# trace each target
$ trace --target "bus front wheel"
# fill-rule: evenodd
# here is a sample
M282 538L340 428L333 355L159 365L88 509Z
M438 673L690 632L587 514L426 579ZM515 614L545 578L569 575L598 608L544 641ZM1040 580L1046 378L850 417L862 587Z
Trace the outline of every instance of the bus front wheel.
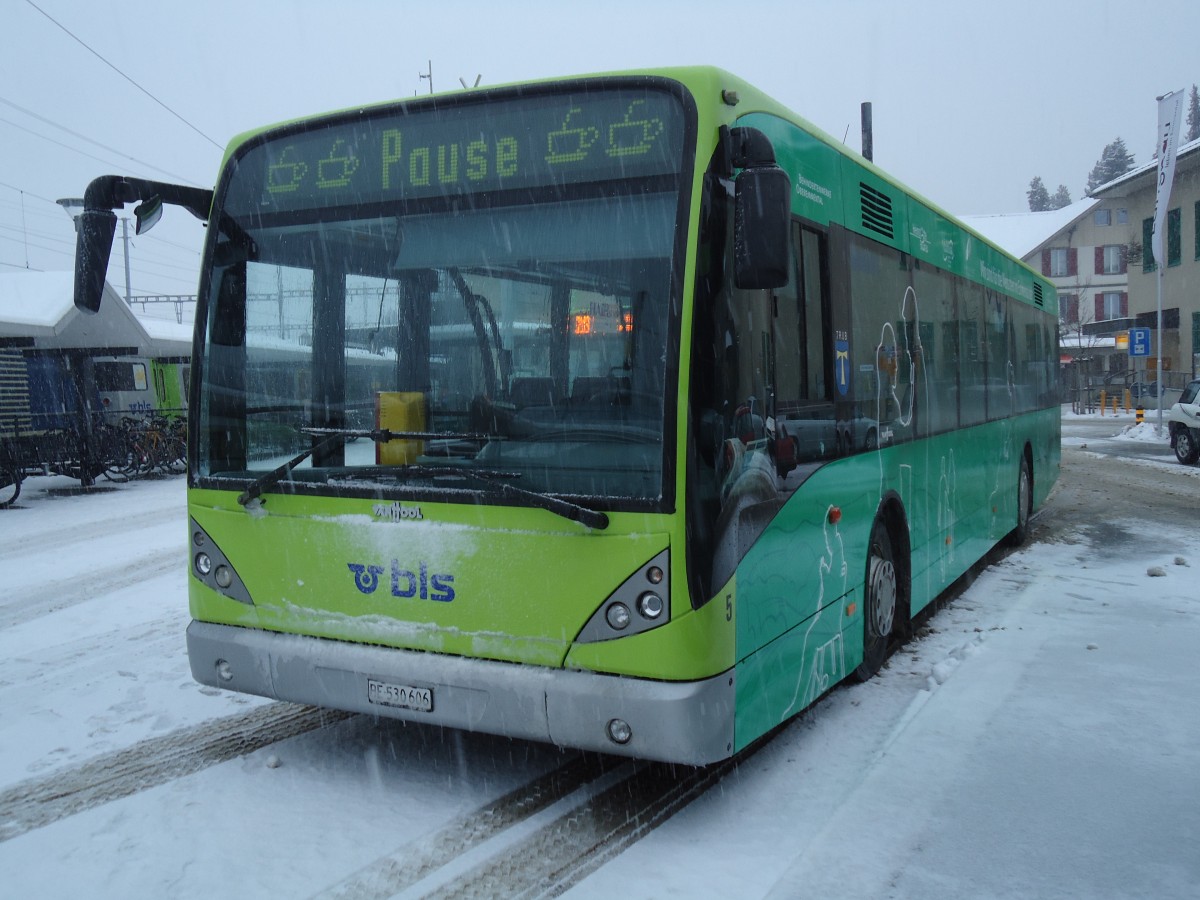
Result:
M872 529L867 561L864 610L863 660L853 674L859 681L867 681L879 671L887 657L898 614L902 614L901 593L902 588L890 534L884 521L878 518Z

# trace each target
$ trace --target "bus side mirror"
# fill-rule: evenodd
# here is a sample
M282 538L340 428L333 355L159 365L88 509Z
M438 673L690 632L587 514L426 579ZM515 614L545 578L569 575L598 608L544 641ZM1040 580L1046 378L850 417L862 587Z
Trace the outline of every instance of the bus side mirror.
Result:
M752 290L781 288L788 283L791 180L782 169L772 164L744 169L737 177L735 183L734 250L734 281L737 288Z
M74 304L80 309L88 313L96 313L100 308L116 226L117 216L112 210L98 209L86 209L77 217L77 239L74 281Z
M135 234L140 235L145 234L155 226L162 217L164 206L161 197L155 196L135 207L134 214L136 223Z

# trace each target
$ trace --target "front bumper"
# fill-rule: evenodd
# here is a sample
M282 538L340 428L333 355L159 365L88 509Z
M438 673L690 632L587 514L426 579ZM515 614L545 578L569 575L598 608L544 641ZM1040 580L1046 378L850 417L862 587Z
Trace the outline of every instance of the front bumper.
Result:
M732 755L734 743L734 674L732 670L700 681L668 682L452 656L301 636L192 620L186 632L192 676L202 684L288 701L546 742L561 746L694 765L705 765ZM383 706L368 701L368 679L432 689L434 707L428 712ZM623 719L632 729L632 738L623 745L608 737L608 722Z

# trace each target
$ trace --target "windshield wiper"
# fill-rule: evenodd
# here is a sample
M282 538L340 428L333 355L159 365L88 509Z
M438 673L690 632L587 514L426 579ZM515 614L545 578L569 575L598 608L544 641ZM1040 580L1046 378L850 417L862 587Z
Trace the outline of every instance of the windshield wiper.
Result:
M351 439L368 438L380 444L399 439L447 439L481 441L489 440L486 435L419 432L396 432L386 429L363 430L328 428L302 427L297 430L301 433L323 438L280 466L256 478L238 497L238 504L245 506L260 496L264 491L289 475L292 469L317 452L332 448Z
M275 469L263 474L254 480L237 498L237 502L244 507L259 497L268 488L274 485L288 475L293 468L318 451L333 447L349 439L349 434L336 433L328 436Z
M608 526L609 520L606 514L554 496L515 486L507 481L521 477L521 473L492 470L473 470L455 466L436 466L424 464L406 464L385 469L383 476L399 480L411 476L438 479L455 478L484 485L500 495L520 499L526 503L601 531ZM360 478L379 481L379 475L364 473L339 476L339 480L352 480Z
M610 518L604 513L554 496L517 487L499 479L519 477L516 473L492 472L477 472L450 466L409 465L394 468L390 474L408 474L438 477L457 477L487 486L503 496L518 498L532 505L597 530L607 529ZM401 439L432 439L449 438L465 440L487 440L488 436L477 434L452 434L432 432L396 432L386 429L361 430L322 428L300 428L301 433L323 436L323 439L277 468L255 479L238 497L238 503L245 506L288 475L293 468L318 451L335 446L352 438L366 437L378 443Z
M604 512L591 509L555 496L525 489L506 482L494 479L507 476L502 473L486 473L450 467L445 467L439 470L445 474L459 476L467 480L487 485L502 495L521 499L539 508L597 530L605 530L609 523L609 518Z

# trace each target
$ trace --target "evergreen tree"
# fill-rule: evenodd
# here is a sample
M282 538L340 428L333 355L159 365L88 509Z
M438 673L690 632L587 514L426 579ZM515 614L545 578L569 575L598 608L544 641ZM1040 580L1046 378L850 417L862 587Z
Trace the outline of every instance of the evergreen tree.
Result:
M1119 137L1105 147L1100 158L1093 168L1088 178L1086 193L1090 196L1095 189L1117 178L1131 170L1134 166L1134 158L1128 151L1123 140Z
M1054 210L1061 209L1071 204L1072 200L1068 189L1065 185L1060 184L1056 192L1050 199L1049 204L1049 208Z
M1196 84L1192 84L1188 102L1188 112L1186 120L1186 130L1183 141L1188 142L1200 137L1200 94Z
M1040 176L1036 176L1031 180L1027 195L1030 212L1039 212L1051 209L1051 197Z

